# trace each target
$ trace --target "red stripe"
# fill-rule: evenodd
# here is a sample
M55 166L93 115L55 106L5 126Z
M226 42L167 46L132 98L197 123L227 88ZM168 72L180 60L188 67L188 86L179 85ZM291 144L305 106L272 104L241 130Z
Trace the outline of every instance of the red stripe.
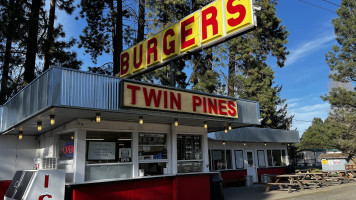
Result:
M45 180L44 187L47 188L48 188L49 180L49 175L45 175Z

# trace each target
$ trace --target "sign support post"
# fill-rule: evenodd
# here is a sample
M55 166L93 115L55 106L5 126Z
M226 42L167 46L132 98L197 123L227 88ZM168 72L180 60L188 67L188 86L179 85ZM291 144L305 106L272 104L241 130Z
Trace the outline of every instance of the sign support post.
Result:
M172 87L176 87L176 67L174 61L170 61L170 86Z

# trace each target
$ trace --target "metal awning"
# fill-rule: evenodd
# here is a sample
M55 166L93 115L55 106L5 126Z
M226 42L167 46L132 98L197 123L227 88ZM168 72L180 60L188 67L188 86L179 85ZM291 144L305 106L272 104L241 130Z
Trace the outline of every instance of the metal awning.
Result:
M277 129L264 128L252 127L245 127L243 128L239 128L230 130L227 134L223 131L208 133L208 137L210 140L223 141L248 142L255 142L278 143L299 143L299 135L298 131L292 131Z
M94 119L97 112L100 112L102 120L138 121L138 116L143 116L145 122L164 123L172 123L176 117L179 119L179 124L183 125L202 126L205 120L208 124L208 132L223 130L229 123L234 128L255 125L259 125L259 102L236 99L238 107L238 119L233 119L218 117L199 115L169 112L138 109L128 109L120 108L120 83L123 79L111 76L102 75L64 68L53 67L46 71L0 107L0 134L17 134L20 126L23 127L24 135L33 135L38 134L37 129L37 122L41 121L43 125L42 133L52 130L75 119ZM56 122L54 126L49 125L50 115L55 115Z

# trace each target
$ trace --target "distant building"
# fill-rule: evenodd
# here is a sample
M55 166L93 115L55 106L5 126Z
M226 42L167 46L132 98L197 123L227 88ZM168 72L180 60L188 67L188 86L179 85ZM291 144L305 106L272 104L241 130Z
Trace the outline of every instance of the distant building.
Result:
M326 154L322 154L318 157L322 162L322 167L323 171L330 171L341 170L345 170L345 166L351 164L351 155L347 153L333 153L335 154L328 153L324 153Z
M297 165L300 166L315 166L320 167L321 165L321 161L319 158L320 155L325 153L330 154L337 153L341 153L339 150L335 149L303 149L297 152Z

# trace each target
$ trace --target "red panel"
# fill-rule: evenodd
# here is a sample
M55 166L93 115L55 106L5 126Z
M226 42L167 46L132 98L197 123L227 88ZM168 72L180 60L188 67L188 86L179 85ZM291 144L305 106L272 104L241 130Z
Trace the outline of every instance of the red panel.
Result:
M206 176L183 176L177 177L178 186L177 190L178 192L178 199L181 200L210 200L210 179L209 175L204 175Z
M241 184L245 184L244 183L240 181L240 182L237 180L243 180L243 177L246 176L247 176L247 170L231 170L227 171L221 171L221 175L224 181L227 181L227 182L224 182L224 186L227 187L232 187L241 186ZM235 180L231 182L229 182L226 180Z
M85 186L81 186L74 189L73 194L73 200L86 200L109 199L142 200L149 200L153 199L158 200L171 199L172 195L172 186L171 179L149 179L151 180L130 181L126 182L106 183Z
M205 175L201 176L183 176L171 177L156 179L147 179L133 180L111 183L102 183L78 186L73 189L73 200L88 200L109 199L132 200L194 200L198 199L201 200L210 200L210 182L209 175Z
M240 179L247 175L247 170L230 170L228 171L221 171L221 175L224 181L225 180L229 180Z
M11 183L11 180L1 180L0 183L0 199L3 199L7 191L7 190L9 187Z
M270 174L277 175L286 174L286 167L276 167L274 168L259 168L257 169L258 177L258 181L261 182L261 174Z

